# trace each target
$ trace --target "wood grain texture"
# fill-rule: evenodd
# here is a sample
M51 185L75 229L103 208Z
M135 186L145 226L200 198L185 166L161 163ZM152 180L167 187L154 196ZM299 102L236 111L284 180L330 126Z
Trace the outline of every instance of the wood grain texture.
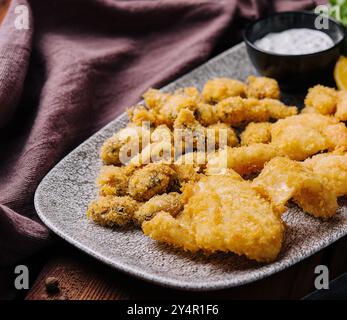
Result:
M229 300L236 299L299 299L314 290L314 281L315 277L314 270L317 265L324 264L329 267L331 280L347 270L347 238L343 238L331 246L290 268L260 281L237 288L205 293L180 291L157 286L132 277L108 267L66 244L59 247L51 256L27 295L25 300L50 300L59 299L82 300L109 300L140 299L149 300L156 299L160 300L173 299L225 299ZM52 295L47 294L45 287L45 279L49 276L57 277L60 284L60 293Z

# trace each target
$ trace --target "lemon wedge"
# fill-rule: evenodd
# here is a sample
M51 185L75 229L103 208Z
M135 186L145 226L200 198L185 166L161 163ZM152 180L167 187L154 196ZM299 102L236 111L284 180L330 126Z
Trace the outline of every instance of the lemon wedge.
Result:
M341 56L337 62L335 66L334 72L334 76L336 84L339 90L346 90L347 92L347 57L343 56Z

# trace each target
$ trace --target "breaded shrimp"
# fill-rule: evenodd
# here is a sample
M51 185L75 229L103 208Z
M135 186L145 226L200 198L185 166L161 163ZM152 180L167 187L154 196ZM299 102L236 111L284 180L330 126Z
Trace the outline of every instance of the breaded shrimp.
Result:
M134 219L135 223L141 226L144 221L151 220L158 212L163 211L170 213L174 217L183 210L183 206L182 197L179 193L174 192L166 194L158 195L153 197L142 205L134 214Z
M268 122L260 122L258 123L250 122L240 136L241 140L241 145L244 146L253 144L257 143L261 143L266 144L271 142L271 126L272 124Z
M260 100L260 102L269 112L269 118L272 119L282 119L291 116L295 115L299 112L295 106L288 106L281 102L281 101L273 99L262 99L264 100Z
M242 176L247 176L251 174L259 172L264 166L266 162L267 162L278 155L277 149L270 144L252 144L252 145L233 148L227 148L217 153L209 158L207 166L206 174L210 175L221 174L228 168L232 169Z
M176 187L178 182L176 173L170 166L163 164L159 164L151 163L142 168L138 170L130 177L129 182L128 191L130 196L139 201L147 201L152 197L158 194L163 194Z
M103 197L103 196L91 202L88 208L87 215L90 218L96 223L100 225L105 226L111 227L116 226L122 227L127 225L131 223L133 219L133 216L139 205L138 202L127 196L122 197L108 196Z
M279 86L276 80L269 78L265 77L261 77L249 76L247 80L247 87L246 91L247 97L251 98L262 99L268 98L271 99L279 99L280 97L280 91Z
M235 97L239 96L244 97L246 88L245 84L240 81L228 78L216 78L206 82L203 89L202 93L204 100L208 103L214 104L220 101L229 97Z

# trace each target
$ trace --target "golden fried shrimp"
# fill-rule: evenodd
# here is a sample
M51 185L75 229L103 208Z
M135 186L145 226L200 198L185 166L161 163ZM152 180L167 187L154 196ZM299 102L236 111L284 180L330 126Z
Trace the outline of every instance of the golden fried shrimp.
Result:
M103 166L100 171L99 175L97 179L97 184L99 187L99 191L100 195L105 196L109 195L120 196L124 196L127 194L128 184L129 178L134 171L136 167L132 166L117 167L112 165Z
M285 205L291 198L308 213L316 217L327 218L334 216L338 207L336 194L320 181L316 175L312 171L308 170L299 162L282 157L276 157L267 163L258 177L253 180L252 185L254 189L272 202L277 213L283 213L286 209Z
M341 196L347 195L347 155L345 152L337 150L339 151L332 153L325 153L313 156L313 157L304 161L303 164L306 168L314 172L314 173L322 183L335 193L338 197Z
M245 146L253 144L260 143L266 144L271 142L271 126L272 124L268 122L260 122L258 123L250 122L240 136L241 140L241 146Z
M130 159L140 152L141 149L150 142L150 130L144 127L134 126L133 124L129 124L128 126L122 129L118 132L105 141L101 148L100 156L104 164L108 165L112 164L114 165L118 165L127 163Z
M108 196L103 196L91 202L88 208L87 215L92 220L99 225L111 227L116 226L122 227L127 225L131 223L133 219L133 216L139 205L136 201L131 198L127 196L122 197Z
M242 176L247 176L251 174L259 172L264 166L266 162L267 162L278 155L278 151L275 147L270 144L252 144L252 145L233 148L228 147L220 151L213 156L208 159L206 174L210 175L214 175L223 174L224 170L230 168L232 169Z
M211 142L210 143L210 145L207 145L207 150L212 151L213 151L221 147L227 146L232 147L239 145L239 141L236 133L235 130L225 123L218 122L209 126L208 127L206 132L207 138L207 143ZM221 141L221 146L220 144Z
M260 100L260 103L265 106L265 107L269 112L269 118L272 119L282 119L291 116L295 115L299 112L295 106L288 106L281 102L281 101L273 99L262 99L264 100Z
M128 191L130 196L139 201L147 201L152 197L158 194L162 194L167 192L172 189L176 188L178 183L177 178L177 174L169 165L152 163L134 172L134 174L130 177L129 182Z
M305 110L302 112L316 112L325 115L330 115L335 113L337 101L336 92L333 88L325 87L321 85L317 85L314 87L309 89L308 93L305 99Z
M209 104L205 103L198 103L194 114L195 114L196 119L204 126L208 126L210 125L218 122L218 118L215 109L214 105Z
M186 204L183 212L175 218L164 212L158 213L153 219L142 224L142 228L145 234L158 241L170 244L193 252L200 249L206 252L214 252L218 251L233 252L239 255L243 255L260 262L269 262L274 260L280 251L283 239L284 227L281 220L273 211L270 203L258 195L251 187L249 182L237 180L229 176L210 176L203 178L197 183L184 190L184 197Z
M158 212L163 211L170 213L174 217L183 210L183 206L182 197L179 193L173 192L167 194L157 195L153 197L143 204L134 214L134 219L135 223L141 226L144 221L151 220Z
M268 98L271 99L279 99L280 97L280 91L279 86L276 80L269 78L265 77L261 77L249 76L247 80L247 86L246 93L247 97L251 98L262 99Z
M343 121L347 121L347 92L345 91L339 91L337 94L337 103L335 116L338 120Z
M214 104L220 101L229 97L234 97L239 96L244 97L246 88L245 84L240 81L228 78L217 78L207 81L203 88L202 95L205 101L208 103Z
M259 103L259 100L253 99L244 99L240 97L230 97L219 102L216 106L216 112L218 117L220 121L236 127L248 122L266 122L269 118L269 112L267 108Z

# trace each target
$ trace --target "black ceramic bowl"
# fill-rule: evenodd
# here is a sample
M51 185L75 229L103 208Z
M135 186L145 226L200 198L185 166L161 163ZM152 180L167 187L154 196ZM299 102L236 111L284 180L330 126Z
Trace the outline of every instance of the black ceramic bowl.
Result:
M254 42L268 34L274 32L280 32L294 28L306 28L318 30L315 27L316 14L309 12L300 11L300 12L295 11L293 12L287 12L277 13L253 22L247 27L244 36L249 56L254 66L262 75L274 78L278 81L282 89L289 91L304 91L310 86L318 83L325 84L331 84L332 80L334 66L340 54L340 50L346 36L346 31L343 25L333 19L329 18L329 28L319 30L329 35L334 42L334 46L326 50L315 53L299 55L290 55L278 54L265 51L255 46Z

